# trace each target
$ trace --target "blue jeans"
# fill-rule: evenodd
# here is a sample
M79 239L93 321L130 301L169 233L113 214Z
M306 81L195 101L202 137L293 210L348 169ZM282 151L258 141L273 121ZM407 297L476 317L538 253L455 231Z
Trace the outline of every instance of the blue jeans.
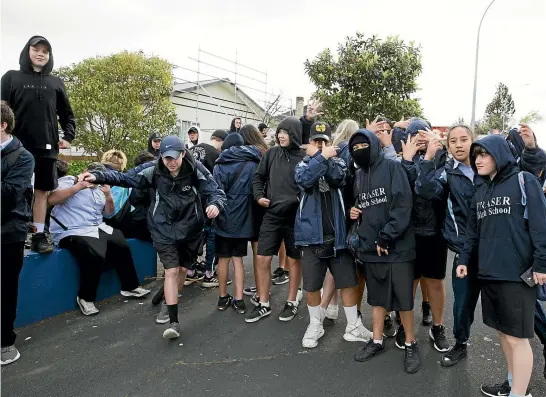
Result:
M205 236L204 236L206 243L205 269L205 271L214 272L214 268L216 264L215 247L215 231L214 226L209 225L205 225L204 232Z
M543 345L546 345L546 313L540 301L536 300L535 320L534 327L536 335L540 340Z
M456 254L453 262L452 277L452 284L454 295L453 315L454 321L453 333L457 342L462 343L467 342L470 336L470 329L474 319L474 315L480 292L480 285L477 277L478 269L478 264L475 258L471 260L471 264L467 264L468 274L465 278L461 279L456 277L456 269L458 265L459 255Z

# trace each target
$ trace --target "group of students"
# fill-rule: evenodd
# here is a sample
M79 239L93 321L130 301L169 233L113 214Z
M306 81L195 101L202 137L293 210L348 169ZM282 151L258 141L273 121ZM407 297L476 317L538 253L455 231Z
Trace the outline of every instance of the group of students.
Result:
M232 308L252 324L271 314L270 293L272 257L286 252L285 270L276 273L289 283L287 299L278 317L283 322L295 318L305 290L310 321L301 341L304 348L315 348L324 334L324 318L338 318L336 289L340 291L347 322L344 340L365 343L354 356L356 361L366 362L385 351L385 337L396 337L395 345L405 351L404 370L412 374L420 369L420 357L414 329L414 299L419 282L424 295L423 318L437 351L442 352L441 365L449 368L465 358L477 301L481 293L483 322L498 331L508 367L507 380L497 385L482 385L481 391L488 396L526 396L534 358L529 343L543 314L534 286L546 283L546 202L543 188L546 166L546 154L539 148L532 130L524 123L505 137L492 134L476 142L471 128L457 124L444 135L433 132L427 122L418 118L393 123L381 117L361 128L353 120L342 121L334 133L328 124L317 120L319 104L311 101L303 118L287 117L276 128L275 145L266 144L267 126L242 125L242 120L235 117L228 131L214 131L210 144L199 143L199 127L191 127L186 145L179 137L151 134L149 142L150 162L143 159L137 167L123 173L123 156L113 152L100 163L90 165L84 174L57 179L57 153L74 138L75 123L61 80L48 74L53 67L50 43L38 35L30 39L21 55L21 72L9 71L2 79L2 134L2 262L16 265L2 267L2 364L18 359L13 328L16 301L6 311L4 298L12 302L18 287L4 288L4 277L13 281L20 271L23 254L30 180L34 172L34 219L37 230L31 245L38 252L50 252L51 237L44 229L47 203L53 205L51 230L56 243L74 252L87 277L80 288L79 304L83 314L97 314L92 303L98 279L89 257L116 262L124 296L142 297L150 292L139 286L123 233L102 221L116 213L127 199L115 200L111 190L120 187L119 198L140 191L150 238L165 269L164 302L155 321L169 324L163 332L163 338L179 338L178 295L182 286L197 281L219 287L218 311ZM455 345L449 346L444 325L446 265L448 248L453 251L454 329ZM244 289L244 259L251 241L256 287ZM366 285L373 324L371 331L364 327L360 308ZM195 266L205 243L207 254L204 275ZM227 294L230 261L234 267L234 295ZM40 107L47 107L46 120L28 116ZM252 293L253 310L247 311L243 294ZM65 135L61 140L53 126L58 117ZM39 138L33 130L45 131Z

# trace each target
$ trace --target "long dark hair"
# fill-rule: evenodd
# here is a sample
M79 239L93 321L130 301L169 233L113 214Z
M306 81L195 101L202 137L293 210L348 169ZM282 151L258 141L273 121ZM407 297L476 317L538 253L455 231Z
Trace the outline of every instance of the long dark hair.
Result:
M244 145L251 146L255 146L261 151L262 155L268 150L268 146L264 139L259 131L256 126L248 124L240 128L240 133L244 141Z

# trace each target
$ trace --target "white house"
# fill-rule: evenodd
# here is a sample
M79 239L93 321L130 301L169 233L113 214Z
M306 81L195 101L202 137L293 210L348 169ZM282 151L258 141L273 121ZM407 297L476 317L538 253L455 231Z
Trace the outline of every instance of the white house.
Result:
M192 82L175 84L171 99L175 106L180 129L181 138L187 141L187 131L192 125L197 125L201 131L200 142L208 142L212 133L218 129L228 130L234 117L240 117L243 124L253 124L257 126L264 118L265 110L239 87L235 88L235 84L227 79L200 80L199 84Z

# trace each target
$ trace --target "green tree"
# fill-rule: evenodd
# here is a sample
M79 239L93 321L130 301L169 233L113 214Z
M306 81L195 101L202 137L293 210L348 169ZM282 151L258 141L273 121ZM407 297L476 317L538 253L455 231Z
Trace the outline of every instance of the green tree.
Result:
M492 101L488 104L486 108L483 122L485 128L489 130L494 129L503 130L510 125L513 116L515 112L514 102L507 86L503 83L499 83Z
M538 123L542 121L543 117L538 111L534 110L532 111L531 111L520 120L521 123L529 124Z
M398 121L401 117L422 116L422 111L418 99L411 97L418 90L417 79L422 70L420 48L412 42L408 44L397 37L387 37L384 41L375 36L367 37L360 32L353 37L347 37L345 43L338 44L337 57L334 57L329 49L322 50L312 61L308 60L304 64L306 73L316 88L314 96L321 101L325 120L335 124L346 118L351 118L362 124L367 120L382 115Z
M72 66L60 68L56 73L64 80L77 123L77 133L74 145L81 147L89 154L99 157L107 150L116 149L124 151L130 160L139 152L147 148L147 141L151 132L167 134L174 130L176 123L176 113L170 99L173 83L172 66L166 61L157 57L147 57L142 53L123 52L109 56L90 58Z

